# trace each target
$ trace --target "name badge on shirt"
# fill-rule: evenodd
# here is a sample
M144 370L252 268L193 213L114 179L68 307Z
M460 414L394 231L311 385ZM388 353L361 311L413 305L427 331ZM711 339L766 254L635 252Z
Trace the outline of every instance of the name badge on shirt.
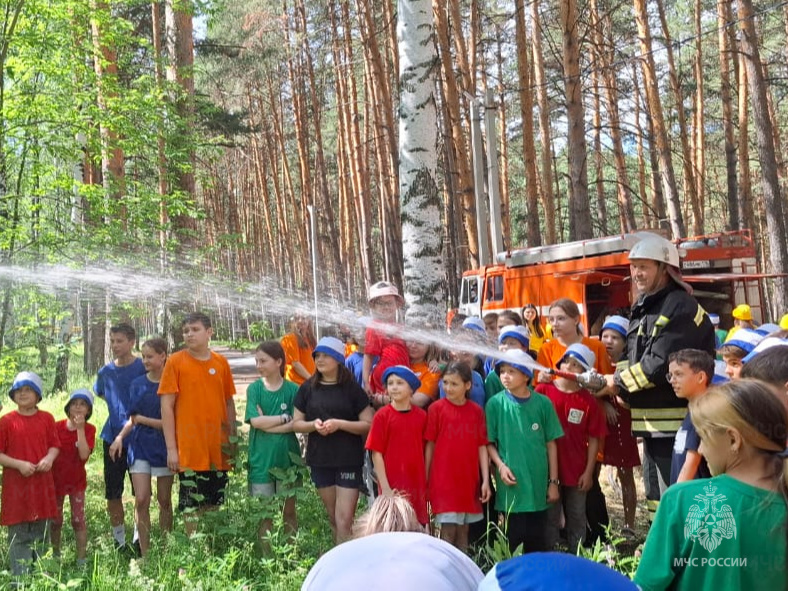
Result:
M675 436L674 448L674 452L680 454L684 452L686 445L687 431L682 429L677 432Z
M577 409L570 409L568 416L568 422L574 424L581 424L584 415L584 411Z

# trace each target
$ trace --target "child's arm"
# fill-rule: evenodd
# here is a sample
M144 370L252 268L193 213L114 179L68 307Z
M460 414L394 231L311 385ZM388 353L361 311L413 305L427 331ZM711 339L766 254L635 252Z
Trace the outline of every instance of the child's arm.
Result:
M305 367L300 361L292 361L291 366L296 373L307 381L312 376Z
M372 451L371 456L377 479L380 486L382 496L383 495L391 495L392 491L387 478L383 456L380 452Z
M587 459L585 469L578 481L578 488L584 492L588 492L591 488L593 484L594 473L596 465L596 458L599 447L599 438L594 437L590 437L587 449Z
M86 421L84 416L76 416L72 420L77 429L77 441L76 445L80 459L84 462L87 461L92 451L89 444L88 444L85 432L85 425Z
M0 466L17 470L25 477L28 477L32 475L36 472L36 465L30 462L22 460L18 460L4 453L0 453Z
M58 447L51 447L46 455L36 464L35 469L38 472L48 472L51 470L52 466L60 451Z
M483 504L490 500L491 494L489 472L490 459L489 454L487 449L487 445L481 445L478 449L479 464L482 476L481 489L481 497L480 499Z
M551 440L546 443L548 455L548 463L549 481L547 491L547 500L551 503L557 502L559 498L559 486L554 482L558 481L558 461L557 444L555 440Z
M161 419L157 419L138 414L132 416L133 424L137 424L142 425L159 430L163 430L163 423Z
M179 472L179 458L175 428L175 423L174 410L176 399L176 394L167 394L160 396L163 432L166 444L167 452L167 465L170 470L174 472Z
M256 408L259 416L250 418L249 423L252 427L268 433L288 433L293 432L293 417L285 413L278 415L264 415L261 408L258 404Z
M432 460L434 455L435 441L427 441L425 447L425 465L427 478L429 478L430 471Z
M497 448L494 444L491 443L487 445L488 456L492 462L498 469L502 482L509 486L514 486L516 483L516 479L514 474L510 468L504 463L499 454Z
M121 455L123 447L123 440L129 435L133 428L134 422L132 418L129 418L110 446L109 451L110 458L117 460Z
M362 388L366 391L368 395L372 393L370 387L370 382L369 382L372 369L373 361L373 356L365 352L363 359L362 376Z
M292 430L297 433L309 433L317 431L324 425L321 420L317 419L313 421L306 421L304 413L296 408L294 408L294 412L292 426Z
M693 480L695 479L699 465L703 456L696 451L691 450L687 450L685 459L676 482L683 482Z
M342 430L357 435L364 435L369 431L374 414L373 408L366 406L359 415L357 421L351 421L339 419L329 419L323 422L323 426L328 435L338 430Z

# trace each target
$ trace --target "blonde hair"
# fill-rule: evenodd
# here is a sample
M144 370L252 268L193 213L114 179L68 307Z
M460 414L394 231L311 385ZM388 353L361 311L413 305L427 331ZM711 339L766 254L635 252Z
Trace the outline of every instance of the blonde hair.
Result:
M353 528L353 538L360 538L378 533L391 532L424 532L423 526L419 523L415 510L405 496L398 491L394 491L391 495L382 495L375 499L370 508L355 521Z

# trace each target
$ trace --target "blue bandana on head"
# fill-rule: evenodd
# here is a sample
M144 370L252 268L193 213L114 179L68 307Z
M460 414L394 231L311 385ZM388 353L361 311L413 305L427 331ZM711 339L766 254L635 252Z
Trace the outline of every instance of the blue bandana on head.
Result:
M395 375L407 382L413 392L415 392L421 387L421 381L411 369L402 365L395 366L391 366L384 371L382 378L382 382L386 384L390 375Z

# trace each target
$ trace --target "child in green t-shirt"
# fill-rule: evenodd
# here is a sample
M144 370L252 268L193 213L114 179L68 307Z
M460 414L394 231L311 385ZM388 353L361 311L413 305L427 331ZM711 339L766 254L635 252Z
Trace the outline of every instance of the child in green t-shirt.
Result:
M700 451L707 460L713 478L691 480L673 485L665 492L648 535L634 581L644 591L671 589L678 591L713 590L785 589L786 535L786 491L788 487L788 451L785 446L788 417L783 401L762 381L742 378L710 389L706 394L690 402L692 421L701 439Z
M494 396L485 407L489 443L488 452L496 470L497 494L495 508L506 515L506 529L510 550L514 551L522 543L524 552L545 551L547 547L546 534L548 505L559 500L558 461L556 439L564 435L553 405L548 398L530 389L533 360L524 350L511 349L504 352L496 367L505 390Z
M295 465L292 455L300 456L300 448L295 434L292 429L293 404L298 388L296 384L284 379L285 365L285 352L278 341L267 341L260 344L255 351L256 367L261 378L248 387L245 420L251 426L249 440L249 491L252 496L271 497L288 493L285 484L271 473L271 468L287 469ZM285 494L283 518L287 535L294 535L297 529L295 495ZM272 528L271 518L261 520L259 534L261 542Z

